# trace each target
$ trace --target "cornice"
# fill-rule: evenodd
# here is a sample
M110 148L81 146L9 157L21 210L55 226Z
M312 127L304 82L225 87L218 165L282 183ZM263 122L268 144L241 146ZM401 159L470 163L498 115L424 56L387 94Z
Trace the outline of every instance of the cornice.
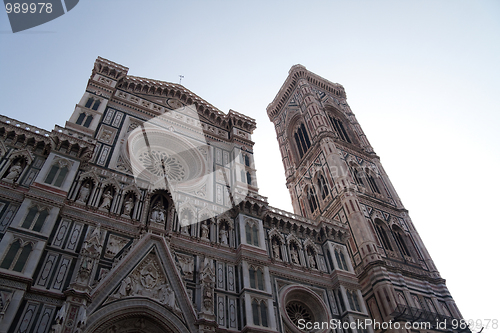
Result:
M342 98L346 98L346 95L343 86L337 83L331 82L312 72L307 70L303 65L298 64L291 67L287 78L272 102L268 105L267 110L268 115L271 121L276 117L285 106L289 98L290 98L300 79L304 79L317 87Z

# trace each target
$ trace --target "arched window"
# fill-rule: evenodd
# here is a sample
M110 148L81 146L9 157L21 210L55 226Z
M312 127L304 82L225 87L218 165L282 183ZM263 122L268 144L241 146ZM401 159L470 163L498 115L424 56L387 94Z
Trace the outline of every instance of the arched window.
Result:
M92 97L90 97L87 101L85 105L85 107L93 110L97 110L101 102L99 99L95 99Z
M301 124L297 129L295 133L294 132L294 137L296 144L300 157L301 159L310 147L312 145L311 144L306 130L304 124Z
M81 125L87 128L89 128L91 123L93 119L93 116L91 115L87 115L86 113L82 112L79 116L76 122L77 125Z
M94 100L91 96L90 99L89 97L85 105L86 108L91 108L92 104L93 106Z
M335 249L335 257L337 262L337 266L342 270L348 270L348 267L345 260L345 257L343 253L340 249Z
M12 270L19 272L22 272L32 250L32 244L28 243L22 244L21 240L18 239L12 243L10 247L2 261L0 268Z
M267 312L266 300L260 300L254 299L253 298L252 303L253 321L254 325L268 327Z
M395 237L397 243L402 252L405 256L411 256L409 249L408 245L407 247L406 237L401 229L396 226L393 226L393 233Z
M248 173L247 171L246 176L247 180L247 184L251 185L252 183L252 177L249 171Z
M308 200L311 213L314 213L318 208L319 207L316 192L314 188L314 186L310 186L307 191L307 198Z
M82 114L81 112L76 122L77 125L82 125L83 122L86 117L86 114L82 112Z
M350 308L355 311L361 311L361 309L358 298L357 293L355 290L347 290L347 292L346 292Z
M324 200L329 194L329 190L326 182L322 174L320 174L317 180L318 189L319 189L321 196L322 199Z
M384 248L387 250L393 251L393 249L387 233L386 230L386 229L381 222L376 222L375 225L378 235L382 242Z
M84 127L89 128L90 125L93 119L93 116L91 115L89 115L86 119L84 124L83 125Z
M60 188L64 181L69 170L67 166L67 164L62 161L59 161L59 163L55 163L51 168L44 182L47 184L52 185Z
M368 172L366 174L366 178L368 181L368 183L372 192L375 193L381 194L381 193L373 176Z
M250 160L248 155L244 155L244 161L246 166L250 166Z
M39 210L39 208L35 206L34 206L29 209L24 221L23 222L21 226L24 228L32 230L38 232L40 232L44 223L46 219L49 214L47 210Z
M364 186L364 184L362 178L364 177L364 173L355 165L351 164L351 170L354 177L355 182L359 185Z
M257 269L252 266L251 266L249 270L250 283L250 287L255 289L264 290L264 275L261 268L257 268Z
M335 130L337 134L338 138L345 142L352 143L351 140L348 135L346 130L345 129L342 121L337 118L330 115L329 117Z
M250 223L246 223L245 227L246 239L247 244L257 246L259 246L259 237L258 228L254 222L251 226Z

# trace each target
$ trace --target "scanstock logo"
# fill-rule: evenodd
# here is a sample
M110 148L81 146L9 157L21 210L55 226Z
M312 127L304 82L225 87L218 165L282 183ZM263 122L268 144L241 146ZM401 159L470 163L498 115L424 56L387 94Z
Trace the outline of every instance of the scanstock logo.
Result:
M17 0L4 0L5 7L13 33L21 31L35 27L55 19L63 15L71 10L78 4L79 0L54 0L50 1L46 0L33 1Z
M182 227L209 219L227 211L245 199L248 193L248 185L244 182L238 180L243 169L241 149L230 142L219 142L213 141L207 142L205 133L197 111L194 106L183 106L174 110L165 113L139 125L130 132L126 140L126 159L134 175L136 183L142 188L147 187L150 192L158 190L166 190L170 193ZM151 220L164 220L165 207L151 207Z

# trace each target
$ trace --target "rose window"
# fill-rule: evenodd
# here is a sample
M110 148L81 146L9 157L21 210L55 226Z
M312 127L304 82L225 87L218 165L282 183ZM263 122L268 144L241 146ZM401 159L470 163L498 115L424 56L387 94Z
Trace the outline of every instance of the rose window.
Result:
M166 176L168 180L181 181L185 179L186 173L181 163L174 157L169 155L165 152L151 151L151 153L147 152L144 152L139 155L138 159L147 170L157 176L162 177Z
M286 310L287 314L292 321L297 327L300 319L302 319L306 322L310 322L313 321L313 317L309 309L303 304L299 302L290 302L290 303L286 305Z

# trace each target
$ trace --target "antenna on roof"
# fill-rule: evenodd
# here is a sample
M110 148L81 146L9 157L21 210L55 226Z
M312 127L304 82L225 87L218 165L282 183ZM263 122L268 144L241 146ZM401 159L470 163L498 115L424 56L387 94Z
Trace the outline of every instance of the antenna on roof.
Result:
M183 75L179 75L180 78L179 83L180 85L181 83L181 82L184 77Z

